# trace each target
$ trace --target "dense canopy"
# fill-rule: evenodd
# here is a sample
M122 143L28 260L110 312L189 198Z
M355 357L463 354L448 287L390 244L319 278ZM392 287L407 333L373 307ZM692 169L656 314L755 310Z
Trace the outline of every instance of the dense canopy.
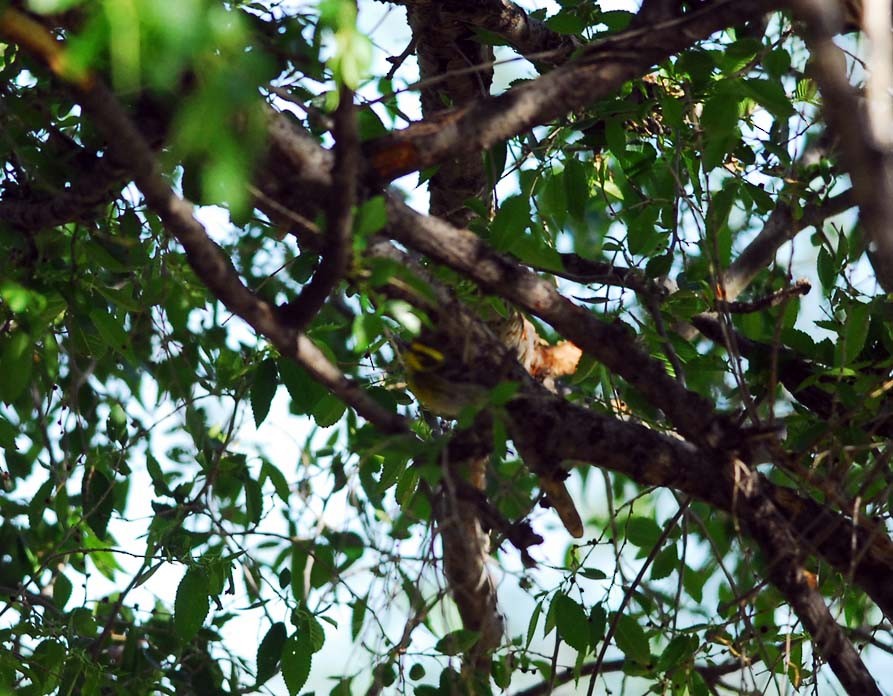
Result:
M890 3L745 0L634 3L467 1L10 0L0 10L0 694L414 693L419 694L667 693L879 693L892 669L893 569L890 387L893 362L893 50Z

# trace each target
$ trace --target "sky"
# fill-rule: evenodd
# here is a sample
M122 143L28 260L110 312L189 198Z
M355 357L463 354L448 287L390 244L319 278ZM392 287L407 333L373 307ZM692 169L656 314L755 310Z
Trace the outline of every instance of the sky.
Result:
M289 415L287 391L279 389L268 417L259 429L255 427L248 410L243 415L233 449L252 455L260 450L287 470L289 461L300 467L301 455L312 426L307 419ZM368 653L352 652L349 632L350 610L344 605L326 613L339 627L325 626L326 642L322 652L315 656L313 670L304 691L325 694L332 688L331 676L350 674L369 662ZM401 8L369 0L360 0L360 27L371 35L376 46L373 74L383 74L390 66L384 59L408 44L411 36ZM518 556L510 551L500 556L504 574L493 564L501 606L507 609L507 635L524 635L535 604L530 592L518 586L521 568ZM269 625L260 611L243 611L248 603L241 585L235 597L222 597L225 607L238 615L223 628L224 643L252 663L258 645ZM149 496L133 495L152 486L143 466L133 466L131 502L125 519L113 519L110 528L120 547L141 552L146 546L140 535L152 513ZM549 566L560 566L570 540L561 525L544 510L535 515L534 525L547 541L533 554L544 562L533 575L542 588L554 588L564 576ZM146 613L159 598L171 607L177 585L186 569L167 563L129 597ZM584 519L607 508L604 480L594 469L584 482L576 475L568 484L575 499L580 501ZM797 249L780 250L781 257L792 254L794 277L815 275L815 264L811 245L797 241ZM114 592L116 587L94 572L83 589L76 582L72 605L85 597L93 601ZM212 236L225 237L232 228L225 210L204 207L198 214ZM521 75L534 76L533 68L522 60L497 66L494 93ZM675 513L676 501L667 492L657 495L657 501L643 501L636 512L646 515L656 509L661 521ZM319 514L318 524L339 530L348 511L345 500L331 505ZM396 183L408 193L410 203L420 210L426 209L426 193L416 186L417 174ZM616 562L611 545L597 547L587 561L587 566L611 568ZM392 638L400 635L405 617L399 604L391 612L380 617ZM607 589L604 581L580 581L582 598L591 602L600 600ZM252 335L238 319L228 323L232 342L252 342ZM400 96L400 108L412 118L420 117L416 92ZM139 567L140 559L123 556L118 559L125 572L120 576L126 580ZM427 539L414 539L399 548L407 555L424 552ZM264 520L265 529L285 533L286 525L274 512ZM158 412L139 414L142 422L156 422L175 406L163 403ZM432 648L435 638L420 627L414 649ZM274 619L287 621L287 613L283 604L272 601L266 609ZM417 70L411 57L398 75L409 83L417 79ZM209 413L223 424L231 414L226 404L209 408ZM554 635L543 641L541 627L533 646L550 655ZM809 325L820 312L817 305L804 311L804 330L815 331ZM513 683L513 691L539 680L535 675L519 675ZM557 3L518 2L527 9L545 7L550 15L557 10ZM634 9L635 2L600 2L602 9ZM287 694L280 676L266 684L272 694ZM436 616L433 620L451 628L459 628L455 615ZM357 589L374 580L367 572L368 579L359 574L351 581ZM617 606L623 593L620 587L610 591L611 605ZM561 653L561 662L572 664L575 656L571 649ZM624 558L628 574L634 575L638 567L636 562ZM438 674L432 661L419 658L429 669L429 677ZM322 430L313 440L321 444L330 433ZM512 184L508 181L499 195L509 195ZM497 57L512 55L508 48L500 48ZM173 440L162 440L158 449L163 450ZM692 548L695 558L708 550ZM816 304L819 292L804 302ZM146 403L153 403L152 393L145 393ZM369 89L365 94L370 99L379 96Z

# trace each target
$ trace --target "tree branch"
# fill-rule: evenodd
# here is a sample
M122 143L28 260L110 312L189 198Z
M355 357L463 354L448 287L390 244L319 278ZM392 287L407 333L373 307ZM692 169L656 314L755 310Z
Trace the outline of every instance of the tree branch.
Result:
M820 203L809 203L799 218L795 219L790 205L780 201L772 212L759 233L732 263L724 274L722 282L726 300L731 302L735 300L759 272L770 265L774 260L777 252L781 245L793 238L801 231L811 226L819 227L828 218L843 212L857 204L852 188Z
M446 113L435 120L421 121L405 129L371 142L364 149L379 181L390 181L411 172L430 167L447 159L471 152L480 152L519 134L614 93L625 82L645 73L655 64L728 26L733 26L777 8L783 4L777 0L718 0L682 17L651 26L629 30L593 43L581 49L577 58L532 81L513 88L502 94Z
M521 55L549 54L533 58L555 66L564 61L578 45L571 37L554 32L542 21L531 17L518 5L508 0L445 0L437 4L442 11L455 16L456 20L501 36ZM393 0L397 3L409 7L426 5L418 0Z
M319 311L332 291L348 270L351 252L352 227L359 168L359 144L352 90L342 84L339 95L339 104L334 116L334 161L332 175L336 184L327 208L326 243L322 245L322 259L312 279L297 298L278 308L279 318L285 325L301 332Z
M282 355L298 362L314 377L368 420L387 432L406 432L408 428L405 419L381 407L356 384L346 378L306 336L287 329L279 322L272 307L243 285L231 261L208 236L203 226L195 219L191 203L175 195L163 177L158 163L150 148L110 91L96 77L80 74L69 76L56 41L46 33L46 40L29 39L26 49L36 45L37 55L48 61L53 70L76 87L82 104L106 139L111 153L116 160L129 162L135 183L151 208L184 248L189 264L215 297L262 335L266 336ZM0 34L16 40L24 33L18 30L21 13L8 7L0 17ZM24 22L23 26L31 32L33 23Z
M458 229L438 219L424 216L414 211L393 196L388 196L389 225L387 233L400 242L466 275L488 291L505 298L549 323L561 334L632 384L653 404L662 410L681 435L699 444L717 447L727 433L729 424L715 412L709 401L683 387L667 373L662 364L642 351L626 327L618 323L607 324L588 311L572 303L557 292L553 285L496 252L470 231Z
M871 245L869 256L881 286L889 292L893 290L893 238L889 228L893 215L893 154L888 143L882 143L873 139L871 126L858 91L850 84L846 74L846 56L832 41L836 28L822 3L811 0L797 0L793 5L804 21L806 42L811 52L812 72L822 93L822 108L829 127L835 132L839 139L842 160L852 179L854 197L859 206L862 226Z

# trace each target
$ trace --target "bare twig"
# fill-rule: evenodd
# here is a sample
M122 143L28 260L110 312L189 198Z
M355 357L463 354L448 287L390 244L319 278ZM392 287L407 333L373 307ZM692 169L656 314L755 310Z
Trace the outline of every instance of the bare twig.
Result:
M718 311L734 314L752 313L765 310L779 305L791 298L808 294L812 287L809 281L805 279L799 279L792 285L754 300L746 301L729 301L717 300L717 307Z

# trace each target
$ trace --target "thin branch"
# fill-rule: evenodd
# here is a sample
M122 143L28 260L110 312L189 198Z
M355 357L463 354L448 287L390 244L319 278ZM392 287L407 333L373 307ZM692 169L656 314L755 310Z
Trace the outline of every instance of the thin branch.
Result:
M280 320L286 325L301 332L317 314L336 285L344 276L349 266L351 251L351 236L359 166L359 144L352 90L342 84L339 95L339 105L334 116L334 132L335 138L333 176L336 185L327 209L327 231L320 264L310 283L302 290L298 298L280 307L278 312Z
M549 323L562 335L631 383L653 404L662 410L680 434L694 442L717 446L726 435L728 423L713 410L712 404L703 397L684 388L667 373L663 364L643 352L626 326L606 323L590 312L574 304L558 293L554 286L495 251L470 231L456 228L436 218L422 216L392 196L388 196L389 225L387 231L396 240L466 275L488 291L505 298Z
M664 543L676 526L690 505L690 498L683 501L673 518L665 524L660 536L655 542L633 581L629 587L625 589L623 598L613 618L603 639L602 644L593 666L587 692L587 696L593 696L596 680L601 673L601 667L608 648L618 627L620 618L624 615L625 610L635 593L637 588L642 581L645 573L659 553Z
M600 665L594 661L583 665L578 669L569 668L556 673L553 686L560 686L574 681L580 677L592 675L596 671L601 674L621 671L629 663L625 658L603 661ZM722 676L733 673L742 669L746 666L739 660L713 665L696 665L692 668L701 675L708 684L715 684ZM528 688L515 692L513 696L547 696L550 692L550 681L543 681Z
M779 305L794 297L808 294L812 287L810 282L805 279L797 279L792 285L756 299L748 301L717 301L717 307L718 311L734 314L743 314L759 312Z
M801 231L811 226L820 227L825 219L841 213L857 204L853 189L849 189L820 203L811 203L806 205L801 216L795 219L791 205L780 201L769 216L760 232L739 255L724 274L722 283L725 293L725 299L730 302L735 300L759 272L770 265L774 260L779 248Z
M408 426L404 418L380 406L359 385L348 379L305 335L286 328L278 319L272 306L256 296L242 283L232 262L209 236L194 216L192 203L176 196L162 174L161 168L149 146L111 92L95 76L78 74L70 77L60 45L41 27L30 21L17 11L7 8L0 17L0 34L17 41L22 36L28 37L25 48L31 48L50 65L52 70L75 86L83 106L107 141L111 155L118 161L129 162L134 180L149 206L183 247L190 265L211 293L231 311L239 316L274 345L282 355L298 362L315 378L364 417L386 432L408 432ZM43 31L43 39L31 37L28 32Z
M484 492L464 481L456 481L456 492L459 497L474 504L481 522L485 529L496 532L515 547L520 553L523 565L528 568L536 567L536 563L528 552L529 548L543 543L544 538L535 533L527 520L513 522L505 518L493 504L489 502Z

